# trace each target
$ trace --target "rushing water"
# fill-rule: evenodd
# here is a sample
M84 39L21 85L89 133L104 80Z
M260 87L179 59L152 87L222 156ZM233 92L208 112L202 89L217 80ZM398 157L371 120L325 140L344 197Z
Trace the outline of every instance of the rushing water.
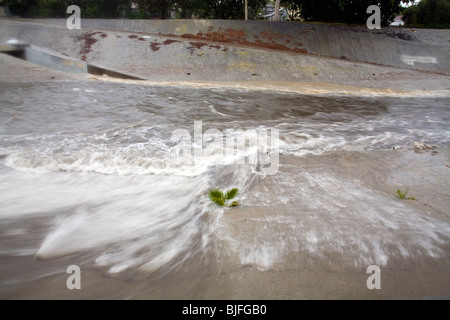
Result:
M137 271L147 275L155 272L166 273L193 259L202 259L207 252L221 250L214 247L214 239L223 211L212 204L206 196L209 189L237 187L242 195L265 176L260 161L249 161L255 158L277 159L274 155L291 155L299 157L309 153L320 154L326 151L352 148L389 149L419 141L448 147L450 132L450 112L448 100L439 98L416 98L320 96L232 89L185 88L116 83L50 82L48 83L0 84L0 257L28 256L49 259L75 254L89 254L84 258L111 275ZM278 129L278 135L265 140L256 149L246 146L219 159L217 155L223 145L205 133L214 129L220 133L238 136L240 131L271 133ZM38 269L14 278L12 270L4 270L2 285L44 277ZM217 151L195 157L195 151L199 149ZM189 133L188 139L178 139L174 132ZM268 199L252 199L251 205L258 206ZM277 194L283 191L283 180L277 187ZM190 151L193 157L179 156ZM196 134L203 134L203 140L196 139Z

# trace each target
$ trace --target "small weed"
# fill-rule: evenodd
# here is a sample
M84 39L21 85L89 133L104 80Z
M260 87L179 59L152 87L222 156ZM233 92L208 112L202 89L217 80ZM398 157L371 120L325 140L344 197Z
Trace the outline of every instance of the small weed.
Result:
M404 200L416 200L416 198L414 197L406 197L407 194L409 190L409 188L408 188L404 191L406 192L402 192L399 188L396 193L397 193L397 197Z
M236 201L230 202L237 194L238 193L238 189L236 187L225 192L221 190L217 189L211 189L209 192L209 196L210 200L220 206L225 207L233 207L238 206L238 202Z

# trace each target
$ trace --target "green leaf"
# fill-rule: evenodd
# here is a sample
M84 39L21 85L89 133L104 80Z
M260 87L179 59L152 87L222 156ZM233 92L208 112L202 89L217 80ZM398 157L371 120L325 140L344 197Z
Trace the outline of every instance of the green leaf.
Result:
M408 188L404 191L406 192L402 192L399 188L396 193L397 193L398 196L397 197L401 199L405 199L405 198L407 194L409 190L409 188ZM410 199L408 198L406 198L406 199Z
M237 201L235 201L231 203L230 206L231 207L235 207L239 205Z
M225 202L223 197L223 193L221 190L215 189L211 189L209 192L209 197L211 200L211 201L220 206L225 206Z
M211 198L212 201L218 205L224 207L225 205L225 203L223 199L221 198Z
M228 201L234 198L238 192L238 188L233 188L224 193L222 190L216 189L211 189L209 192L209 197L211 201L220 206L225 207L233 207L238 206L238 202L237 201L233 201L230 205Z
M212 198L223 198L223 194L222 191L221 191L217 189L211 189L209 192L209 197Z
M238 193L238 189L236 188L234 188L230 190L226 193L226 196L225 196L227 200L233 199L236 195Z

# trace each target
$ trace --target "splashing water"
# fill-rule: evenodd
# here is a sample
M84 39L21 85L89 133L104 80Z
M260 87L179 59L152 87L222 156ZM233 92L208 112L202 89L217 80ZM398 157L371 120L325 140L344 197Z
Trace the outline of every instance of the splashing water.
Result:
M289 203L287 199L278 196L288 191L289 176L273 177L274 183L268 197L252 197L245 192L265 176L255 162L238 162L244 158L255 157L276 152L282 155L300 156L357 146L369 149L386 149L420 140L444 146L448 145L450 113L445 99L382 98L311 97L284 93L265 93L243 90L190 89L184 88L104 83L91 84L64 82L22 85L6 84L0 86L0 205L0 219L3 243L20 238L30 239L0 248L0 254L7 256L34 255L42 259L52 259L68 255L90 252L95 266L113 274L136 271L147 274L162 270L167 273L194 259L201 258L211 248L214 237L224 232L221 222L223 211L209 202L207 195L209 188L239 188L241 196L248 200L247 205L255 207L278 201ZM248 239L230 239L230 247L239 252L242 264L256 264L264 270L287 261L283 248L296 246L320 254L330 236L312 225L302 227L294 210L284 217L275 215L272 219L290 220L288 236L277 242L272 241L268 230L261 232L256 242ZM186 130L194 137L195 121L203 121L202 134L208 130L251 130L276 128L279 132L278 149L239 149L219 164L216 156L223 146L221 140L218 149L206 135L200 148L212 150L208 156L186 158L177 156L186 146L171 138L175 130ZM340 208L353 199L343 199L344 203L334 203L319 197L304 210L314 217L316 208ZM336 247L347 242L363 243L367 238L344 232L330 242ZM301 185L305 198L319 181L333 185L329 177L305 177L309 181ZM388 210L384 206L369 213L366 218L382 220ZM378 262L384 264L385 248L379 248ZM354 208L346 214L352 219L361 208ZM359 263L374 260L368 253ZM430 224L430 238L434 228ZM190 147L196 147L194 138Z

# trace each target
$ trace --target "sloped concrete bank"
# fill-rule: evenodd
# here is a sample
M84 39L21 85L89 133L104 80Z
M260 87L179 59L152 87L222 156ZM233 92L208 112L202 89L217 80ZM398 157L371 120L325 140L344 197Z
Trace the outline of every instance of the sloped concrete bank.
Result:
M297 23L252 21L186 20L98 20L82 19L82 28L78 30L67 30L65 19L27 20L20 19L0 19L0 44L12 39L17 39L26 43L55 51L64 56L81 60L99 67L149 80L160 81L286 81L322 82L361 86L409 89L450 89L449 77L450 69L450 30L420 30L385 28L381 30L369 30L363 26L335 26Z
M450 72L450 30L384 28L379 30L370 30L364 26L353 26L257 21L213 20L113 20L82 19L82 26L87 28L119 31L138 32L167 36L175 36L189 39L213 41L239 45L248 45L257 47L302 53L307 53L315 55L401 67L410 67L421 70L445 72ZM51 19L44 22L55 24L65 24L65 20Z

